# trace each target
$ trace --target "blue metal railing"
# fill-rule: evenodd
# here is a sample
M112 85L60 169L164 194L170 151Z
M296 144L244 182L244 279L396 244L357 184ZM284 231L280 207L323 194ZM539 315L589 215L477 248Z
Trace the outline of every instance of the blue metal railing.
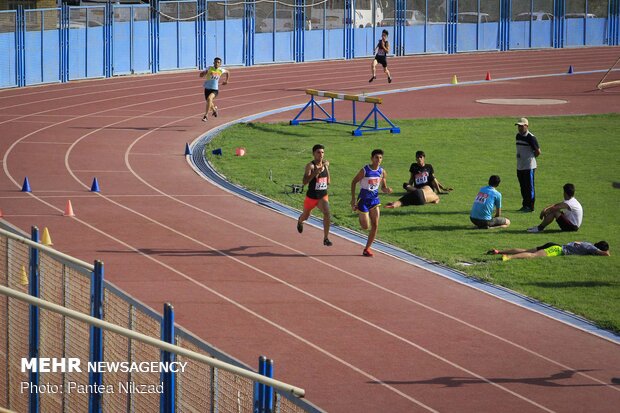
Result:
M17 271L17 281L7 274L0 279L0 285L11 287L16 285L27 290L29 295L39 298L52 295L50 290L64 291L62 297L72 295L74 304L68 305L65 297L55 304L72 308L77 301L90 303L90 316L105 321L129 319L129 330L135 330L134 321L139 325L159 324L161 329L161 340L171 344L180 344L243 369L249 369L236 360L203 342L183 329L175 327L173 307L167 302L164 306L163 317L104 280L104 267L102 261L95 261L93 266L47 249L41 250L38 227L31 227L31 244L25 248L28 270ZM7 335L8 331L25 330L28 348L9 347L25 351L14 356L38 360L39 357L77 357L76 347L69 344L85 340L79 334L83 331L67 321L62 321L63 328L58 329L58 323L34 304L24 308L23 316L16 313L16 307L7 302L8 313L0 313L0 323L9 342L15 339L15 346L19 346L19 338ZM189 400L193 391L210 382L211 405L216 407L218 394L224 394L225 399L236 400L240 397L236 388L217 388L217 369L204 365L198 374L184 374L182 384L176 381L175 372L171 369L162 373L163 391L159 400L160 412L171 413L199 402ZM115 355L128 362L155 361L142 359L137 356L131 340L121 339L99 327L89 326L88 361L94 363L105 362L104 341L108 347L108 351L115 347ZM267 385L259 403L259 413L273 413L273 400L298 408L294 411L321 413L320 409L301 399L280 391L276 393ZM7 251L3 268L20 268L22 255L18 246L24 244L26 239L20 231L0 222L0 238ZM22 405L30 413L44 411L49 404L49 394L35 391L24 394L25 402L9 401L8 409ZM100 413L109 394L95 391L88 393L88 413ZM105 372L88 370L87 382L79 383L97 388L106 384ZM27 379L31 389L38 388L40 380L50 381L49 371L41 380L38 368L29 369ZM148 409L146 401L127 394L127 412L137 409ZM166 363L176 362L176 356L172 353L161 350L161 362ZM0 369L9 372L9 358L0 356ZM50 353L50 340L54 340L54 345L61 343L60 353ZM183 401L177 399L182 386L186 386ZM263 371L268 377L273 378L273 369ZM13 377L2 385L15 386ZM112 399L107 399L108 407L114 409ZM67 411L76 408L62 402ZM104 297L109 305L104 315ZM0 391L8 395L8 387ZM64 383L67 378L63 376L59 382ZM90 285L87 290L80 289L85 285ZM107 386L112 381L112 375L107 381ZM128 382L133 382L131 376L127 376ZM64 393L62 397L71 397Z
M584 18L583 24L571 26L571 41L567 38L566 1L555 0L549 13L554 17L544 22L532 17L527 21L513 21L513 0L497 0L498 16L489 16L481 11L481 1L477 1L478 20L475 29L460 22L461 13L458 0L446 0L445 9L429 10L428 0L422 4L425 20L417 22L408 0L391 1L389 16L384 6L371 5L373 14L371 32L365 27L356 27L356 0L345 0L341 9L330 10L325 3L316 14L312 13L307 0L294 0L292 31L279 31L275 4L272 17L272 33L264 33L256 29L263 20L257 16L255 3L244 3L242 19L228 17L229 1L213 9L224 11L222 16L208 16L209 4L220 4L220 0L165 1L153 0L143 5L116 5L110 0L102 6L68 6L64 4L60 8L25 10L19 5L15 11L0 11L0 18L6 17L0 37L0 47L9 51L8 70L0 70L0 87L20 87L39 83L64 82L79 78L108 77L145 71L156 73L165 70L194 67L205 69L216 55L222 57L225 65L238 64L250 66L260 62L292 61L301 62L308 60L308 51L313 50L311 59L341 58L350 59L368 55L369 40L374 47L375 37L387 20L394 31L391 35L393 53L399 56L409 53L452 53L475 50L507 50L515 48L620 45L620 0L607 0L607 16ZM289 37L292 53L289 58L278 51ZM424 44L413 51L406 48L407 40ZM176 10L170 18L162 19L161 8ZM331 28L334 17L342 15L341 27ZM383 21L375 21L379 7L384 7ZM323 20L319 28L313 27L312 18ZM531 17L537 12L532 1L528 10ZM79 14L83 20L72 21L72 13ZM136 19L138 11L144 11L144 18ZM195 10L195 16L186 16L188 10ZM576 26L584 33L572 33ZM265 37L272 39L266 44Z

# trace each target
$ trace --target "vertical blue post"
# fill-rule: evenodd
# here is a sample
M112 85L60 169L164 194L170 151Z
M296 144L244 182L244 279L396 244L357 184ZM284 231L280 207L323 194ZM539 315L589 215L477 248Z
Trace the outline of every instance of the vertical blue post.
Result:
M150 0L150 13L149 26L150 30L149 34L150 56L151 72L156 74L159 70L159 4L159 0Z
M15 43L16 67L16 83L18 87L24 86L23 83L24 76L23 73L23 45L22 30L24 22L23 9L22 5L17 5L16 16L15 28L16 32Z
M169 369L161 372L161 379L163 386L163 392L160 397L160 413L173 413L175 410L175 373ZM174 345L175 338L174 327L174 313L173 306L169 303L164 303L164 316L162 322L161 340L166 342ZM165 366L170 367L170 363L174 362L176 358L175 354L165 351L161 351L161 359Z
M273 413L273 388L270 386L265 386L264 410L265 413ZM266 361L265 376L269 378L273 378L274 368L274 363L272 359L267 359Z
M30 305L29 312L29 359L38 359L39 355L40 327L39 308L34 305ZM40 260L38 248L30 247L30 264L29 295L39 298L40 294L39 266ZM38 413L40 400L38 392L30 392L29 397L29 413ZM29 374L29 379L31 387L39 385L39 376L38 369L32 369ZM39 242L39 229L34 225L31 229L31 239L35 242Z
M111 0L108 0L105 6L104 11L105 15L104 20L104 75L107 79L112 76L113 61L112 44L113 23L114 19L114 6ZM130 20L133 19L133 14L132 14Z
M256 382L254 388L254 413L263 413L264 400L265 392L265 385L260 383ZM264 356L260 356L258 360L258 374L265 375L266 367L266 362L267 358Z
M103 263L98 260L94 262L94 270L92 274L91 285L91 316L101 320L103 319L103 280L104 274ZM100 327L90 326L90 362L95 363L103 361L103 333ZM100 413L102 410L102 400L101 393L97 392L92 392L89 396L89 413ZM89 383L93 388L103 384L102 373L98 371L91 371L89 374Z

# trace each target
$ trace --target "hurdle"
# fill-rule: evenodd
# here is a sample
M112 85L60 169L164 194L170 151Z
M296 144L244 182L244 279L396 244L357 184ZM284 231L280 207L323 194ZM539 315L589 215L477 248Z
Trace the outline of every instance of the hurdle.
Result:
M375 97L369 97L362 95L351 95L332 92L320 91L313 89L308 89L304 92L310 96L310 100L290 122L290 125L298 125L301 123L318 121L355 126L358 127L352 131L352 135L361 137L364 132L375 132L388 130L392 133L400 133L400 128L393 124L380 110L377 105L382 104L382 99ZM335 114L335 99L352 101L352 122L345 122L337 121ZM371 110L359 125L356 119L356 102L369 103L373 105ZM331 113L328 113L314 97L326 97L331 99ZM378 125L379 116L391 126L380 128ZM299 119L308 108L310 112L310 119ZM316 117L317 112L322 113L326 117Z

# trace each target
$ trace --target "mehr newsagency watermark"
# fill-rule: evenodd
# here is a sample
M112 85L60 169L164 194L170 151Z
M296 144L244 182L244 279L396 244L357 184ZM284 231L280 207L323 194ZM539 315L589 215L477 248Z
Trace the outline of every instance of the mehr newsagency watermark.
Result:
M102 373L105 377L105 373L125 373L131 376L131 373L183 373L188 363L184 362L132 362L124 361L104 362L88 362L84 366L79 358L21 358L21 373L79 373L83 372L94 373ZM43 381L36 383L25 381L20 381L20 393L56 394L65 393L86 394L99 393L104 394L121 393L134 394L163 393L163 383L140 383L136 381L119 381L113 384L106 380L106 384L93 384L86 382L69 380L61 384Z

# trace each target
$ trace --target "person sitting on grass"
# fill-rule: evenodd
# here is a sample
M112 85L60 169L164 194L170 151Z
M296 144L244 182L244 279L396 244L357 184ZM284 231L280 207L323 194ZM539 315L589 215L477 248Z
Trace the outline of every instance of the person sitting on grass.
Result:
M413 188L413 190L408 192L396 201L386 204L386 208L391 209L398 208L402 206L417 205L423 205L428 203L426 197L426 193L423 189L419 188ZM434 203L438 203L438 197L437 199ZM427 186L427 188L431 188Z
M577 231L582 224L583 212L582 205L574 197L575 191L575 187L572 183L568 183L563 186L564 201L548 206L541 211L540 218L542 221L539 225L527 229L528 232L533 233L542 232L546 226L555 220L562 231Z
M424 200L424 203L416 203L410 202L406 203L399 200L403 205L422 205L426 203L438 203L439 199L438 194L445 194L452 190L452 188L444 187L434 175L434 170L432 165L425 162L425 153L420 150L415 153L416 158L416 162L411 164L410 169L410 178L408 182L403 183L403 187L407 192L416 193L414 196L410 197L411 200ZM419 189L423 194L418 191Z
M470 215L470 221L480 229L487 229L493 227L497 228L501 227L504 228L510 226L510 221L506 218L501 216L502 196L500 192L496 189L499 185L501 181L500 177L496 175L492 175L489 179L488 186L481 187L473 203ZM492 216L495 209L495 217Z
M608 243L605 241L600 241L594 244L587 242L580 242L576 241L563 245L552 243L547 243L541 246L531 249L512 249L500 250L494 249L487 252L487 254L492 255L502 254L502 261L513 259L526 259L542 257L551 257L569 255L587 255L610 256Z

